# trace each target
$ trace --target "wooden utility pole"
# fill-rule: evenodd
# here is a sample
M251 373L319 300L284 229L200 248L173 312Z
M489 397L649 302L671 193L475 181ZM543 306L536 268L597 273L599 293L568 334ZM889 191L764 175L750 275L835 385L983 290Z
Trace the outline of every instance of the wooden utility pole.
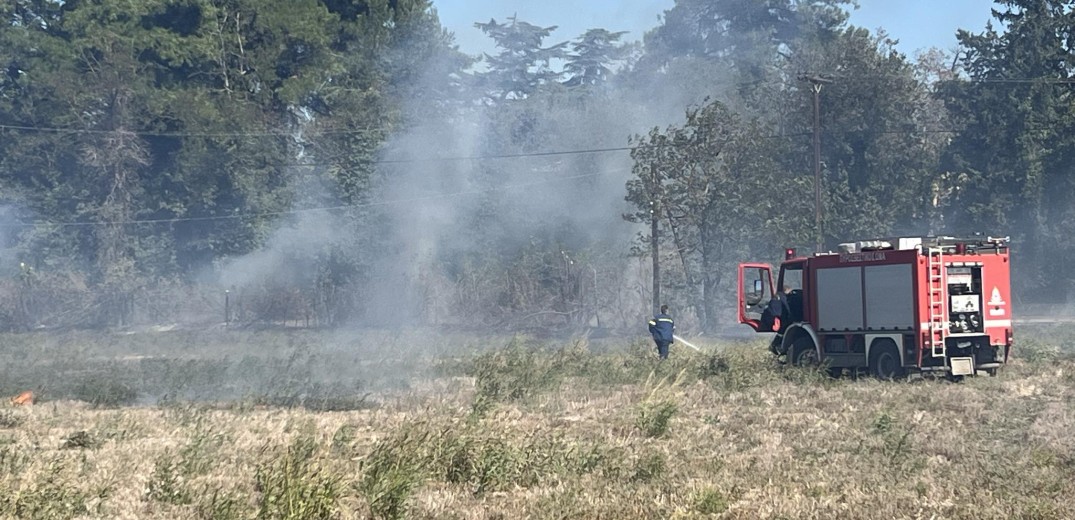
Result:
M658 313L660 306L660 280L659 249L658 230L659 210L658 203L659 181L656 163L651 163L651 176L652 174L650 200L651 228L652 281L652 305L654 314Z
M824 84L831 84L832 80L817 74L804 74L799 79L811 83L813 94L813 115L814 175L815 201L815 218L816 252L821 252L823 245L823 237L821 191L821 158L820 135L820 93Z

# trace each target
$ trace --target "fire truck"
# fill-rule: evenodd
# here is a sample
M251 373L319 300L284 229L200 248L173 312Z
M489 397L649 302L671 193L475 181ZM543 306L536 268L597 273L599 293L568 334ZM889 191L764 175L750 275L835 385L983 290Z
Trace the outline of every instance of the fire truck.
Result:
M759 332L776 332L770 348L781 359L796 365L821 364L837 377L846 369L856 372L865 369L878 378L890 379L912 372L938 372L953 377L996 372L1009 358L1013 337L1008 238L913 237L860 241L841 244L838 251L800 256L792 249L786 250L775 284L770 264L749 263L739 264L739 321Z

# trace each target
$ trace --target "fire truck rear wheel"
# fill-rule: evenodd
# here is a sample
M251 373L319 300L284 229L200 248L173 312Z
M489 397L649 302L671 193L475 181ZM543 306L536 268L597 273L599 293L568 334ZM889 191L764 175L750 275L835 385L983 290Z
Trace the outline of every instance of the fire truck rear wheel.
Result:
M792 364L796 366L816 366L819 362L817 355L817 351L811 339L805 336L799 338L794 341L791 347L791 356Z
M903 375L903 370L898 350L895 344L890 341L880 341L871 348L869 363L869 368L872 375L880 379L893 379Z

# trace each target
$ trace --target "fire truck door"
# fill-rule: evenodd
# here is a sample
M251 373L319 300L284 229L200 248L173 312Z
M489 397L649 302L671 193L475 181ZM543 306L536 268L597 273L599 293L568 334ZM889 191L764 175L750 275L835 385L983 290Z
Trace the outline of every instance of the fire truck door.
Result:
M768 264L745 263L738 266L738 306L739 322L746 324L758 332L772 332L772 323L763 323L762 315L773 296L773 288L772 267Z

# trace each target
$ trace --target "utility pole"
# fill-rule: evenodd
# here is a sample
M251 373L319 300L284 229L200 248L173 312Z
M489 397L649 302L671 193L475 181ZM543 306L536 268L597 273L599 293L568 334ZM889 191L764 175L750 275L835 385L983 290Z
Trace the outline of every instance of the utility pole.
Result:
M823 245L822 209L821 198L821 159L820 136L820 93L824 84L832 84L832 80L817 74L803 74L799 79L810 83L813 91L813 122L814 130L813 134L814 158L815 217L816 252L821 253Z
M658 225L659 215L657 197L659 189L657 167L655 162L651 164L651 176L652 174L650 201L651 227L652 282L652 301L653 313L656 314L660 307L660 278L659 255Z

